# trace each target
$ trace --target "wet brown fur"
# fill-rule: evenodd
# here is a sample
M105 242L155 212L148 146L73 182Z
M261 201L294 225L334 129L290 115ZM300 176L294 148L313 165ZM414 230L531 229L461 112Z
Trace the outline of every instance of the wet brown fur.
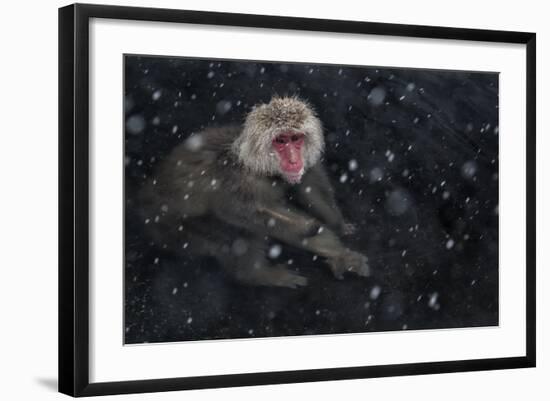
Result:
M268 239L279 241L326 258L335 275L341 276L344 271L353 271L364 276L368 270L363 256L344 247L339 238L346 226L335 202L332 187L319 161L324 145L320 122L310 106L295 98L274 98L269 104L256 106L248 115L243 127L211 128L192 136L175 148L161 164L152 178L145 183L139 195L144 225L159 247L180 253L191 252L195 254L214 256L239 281L255 285L294 287L305 285L308 280L283 266L270 264L265 255ZM304 159L306 170L300 184L292 186L281 178L271 150L271 140L280 130L296 129L305 134ZM297 194L296 202L289 202L288 193L291 187Z

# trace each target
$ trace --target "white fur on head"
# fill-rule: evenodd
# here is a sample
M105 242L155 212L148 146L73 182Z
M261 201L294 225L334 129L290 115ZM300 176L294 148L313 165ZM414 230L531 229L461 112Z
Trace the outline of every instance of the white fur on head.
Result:
M297 97L273 97L269 103L255 106L246 119L243 130L237 139L233 142L232 150L242 164L252 171L264 175L274 175L280 172L278 159L272 148L272 140L285 131L296 131L304 134L303 158L305 171L316 164L319 160L324 149L324 139L321 123L310 105Z

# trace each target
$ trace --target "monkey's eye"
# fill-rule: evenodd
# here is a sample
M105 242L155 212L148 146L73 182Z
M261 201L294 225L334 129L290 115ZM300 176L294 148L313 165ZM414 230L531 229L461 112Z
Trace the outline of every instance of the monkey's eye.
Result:
M295 142L299 140L301 138L297 135L293 135L291 138L291 141Z
M282 137L278 137L275 139L275 143L276 142L280 144L284 144L286 142Z

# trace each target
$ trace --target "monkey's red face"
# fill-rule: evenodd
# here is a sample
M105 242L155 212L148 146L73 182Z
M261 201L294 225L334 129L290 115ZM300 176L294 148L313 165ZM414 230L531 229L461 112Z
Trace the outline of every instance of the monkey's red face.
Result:
M293 184L300 182L302 176L304 171L304 165L303 161L302 150L304 143L304 134L299 132L283 132L273 139L272 146L277 153L281 172L283 176L288 182Z

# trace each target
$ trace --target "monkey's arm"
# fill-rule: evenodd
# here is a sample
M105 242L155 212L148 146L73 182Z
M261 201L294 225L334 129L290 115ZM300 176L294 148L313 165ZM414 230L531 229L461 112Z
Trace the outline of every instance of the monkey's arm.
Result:
M213 211L218 218L230 224L250 231L260 237L269 236L289 245L309 251L327 259L333 273L337 278L341 278L345 272L352 272L364 276L369 275L369 269L366 257L345 247L340 240L337 234L328 228L324 227L318 220L288 206L277 206L270 204L247 202L237 199L221 199Z
M368 267L366 257L345 247L340 240L336 232L329 228L327 224L287 203L270 187L261 187L261 182L256 182L253 187L260 188L259 196L255 196L247 189L251 186L235 185L237 186L228 185L227 188L233 188L233 191L214 196L211 201L211 211L221 220L236 227L240 227L253 233L261 238L269 236L289 245L309 251L322 257L326 258L335 276L341 278L344 272L350 271L362 275L368 275ZM339 225L342 220L338 217L335 225Z
M343 265L347 269L351 270L355 269L353 265L361 266L366 265L366 259L361 255L351 251L344 246L340 240L337 234L328 228L323 227L320 222L298 212L294 212L289 209L284 210L280 209L259 207L259 210L269 216L268 225L280 225L279 229L272 228L268 234L290 245L312 252L328 259L333 266L333 270L336 275L340 277L343 272ZM354 257L357 261L351 261Z
M222 197L214 201L212 212L221 220L232 225L248 230L260 236L270 236L284 242L298 243L304 238L312 236L318 231L322 224L316 219L305 214L289 206L283 204L282 206L268 203L248 200L244 200L238 197L233 197L229 199Z
M342 214L336 203L334 196L334 191L326 174L321 165L317 164L316 166L312 167L304 177L302 182L298 191L298 201L325 224L339 234L346 233L346 225Z

